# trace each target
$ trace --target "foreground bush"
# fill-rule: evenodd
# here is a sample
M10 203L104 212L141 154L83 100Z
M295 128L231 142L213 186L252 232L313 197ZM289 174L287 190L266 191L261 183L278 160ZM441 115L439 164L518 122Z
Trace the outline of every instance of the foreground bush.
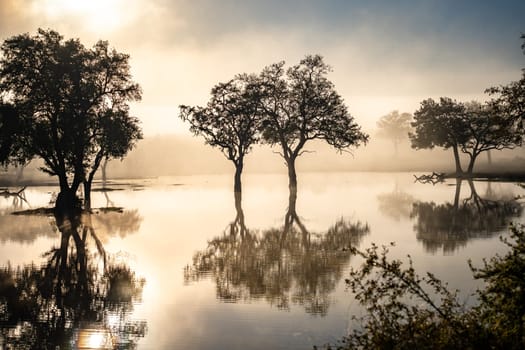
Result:
M482 267L475 267L469 262L475 278L485 281L483 289L477 291L478 305L466 308L459 300L457 290L450 290L445 283L430 273L420 277L414 270L410 256L408 266L404 266L400 260L388 260L388 247L379 248L375 245L363 252L353 248L353 253L362 257L364 261L360 269L352 269L346 282L354 294L356 299L365 309L365 315L356 319L359 325L335 347L339 349L525 349L525 230L523 226L513 226L510 230L510 238L500 240L510 248L509 252L503 256L497 255L488 261L484 261Z

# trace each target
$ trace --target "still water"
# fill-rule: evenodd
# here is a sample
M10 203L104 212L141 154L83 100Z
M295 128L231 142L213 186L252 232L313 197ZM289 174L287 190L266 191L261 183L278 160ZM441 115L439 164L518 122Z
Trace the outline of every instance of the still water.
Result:
M232 194L232 176L199 176L115 181L108 184L111 191L92 193L93 208L122 207L122 211L97 209L93 215L71 220L42 215L10 215L14 211L48 206L56 187L26 187L24 198L0 197L0 348L23 348L26 344L59 345L70 348L172 349L306 349L337 341L354 325L351 316L361 312L344 283L349 268L361 263L345 249L354 246L364 249L373 242L379 244L397 243L389 256L404 259L410 254L419 272L430 271L462 291L460 295L467 304L475 302L471 296L479 285L471 276L466 259L479 263L482 259L506 251L497 237L505 234L509 221L523 222L521 199L525 190L516 183L462 182L451 180L437 185L414 183L413 174L353 173L300 173L297 197L289 194L286 175L244 175L242 202Z

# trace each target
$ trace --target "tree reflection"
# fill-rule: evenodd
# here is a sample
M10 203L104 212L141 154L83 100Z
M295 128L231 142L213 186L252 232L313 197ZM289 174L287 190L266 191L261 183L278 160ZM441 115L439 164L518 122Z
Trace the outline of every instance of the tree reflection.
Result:
M237 216L224 234L211 240L205 250L197 252L194 256L192 266L188 266L185 271L185 283L211 278L215 280L217 297L224 302L234 302L254 300L264 300L280 309L289 310L292 305L301 305L310 314L326 315L331 302L330 295L342 277L344 269L350 259L350 253L347 248L358 245L362 237L369 232L368 225L359 222L353 223L343 219L339 220L323 234L309 232L296 212L296 192L291 192L289 199L289 204L282 227L256 232L245 227L240 198L236 197Z
M522 212L522 205L514 198L496 197L489 185L486 196L482 197L478 194L472 180L467 180L470 188L470 196L461 200L462 179L457 179L454 201L438 205L433 202L415 202L413 206L411 217L416 219L414 227L418 241L422 241L426 250L434 253L441 249L446 253L450 253L465 245L469 239L490 237L509 224L511 218L520 216Z
M7 266L0 269L0 341L5 348L29 348L33 349L80 348L85 345L98 348L135 349L139 339L146 334L146 321L132 321L130 317L134 302L140 300L144 280L136 278L135 273L128 267L106 258L106 254L94 228L90 224L92 220L90 214L80 216L67 216L55 215L55 222L60 235L60 243L44 254L45 262L40 266L32 265L15 267Z
M394 191L390 193L385 193L378 195L379 209L380 212L387 216L399 221L403 218L410 218L412 208L412 204L416 201L413 196L399 189L396 183Z

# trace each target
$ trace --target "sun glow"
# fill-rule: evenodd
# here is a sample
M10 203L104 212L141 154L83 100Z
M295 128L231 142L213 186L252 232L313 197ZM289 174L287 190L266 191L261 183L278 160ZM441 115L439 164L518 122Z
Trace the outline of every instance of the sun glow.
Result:
M114 30L128 22L130 19L130 10L129 1L121 0L43 0L34 2L33 10L37 13L43 14L47 17L54 20L59 19L66 21L71 20L84 25L86 29L93 31L97 31L101 30L108 31Z

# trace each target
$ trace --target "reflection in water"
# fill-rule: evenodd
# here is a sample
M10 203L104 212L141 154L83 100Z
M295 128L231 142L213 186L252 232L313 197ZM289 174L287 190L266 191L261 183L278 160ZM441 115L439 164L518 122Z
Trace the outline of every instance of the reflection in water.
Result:
M135 273L126 266L107 259L102 243L92 225L92 214L72 217L55 216L56 227L60 233L60 241L58 246L52 248L44 254L46 261L42 266L29 265L16 267L7 266L0 269L0 344L5 348L82 348L82 347L106 349L110 348L135 349L139 339L146 334L146 321L131 321L130 316L133 309L133 303L140 299L144 281L135 277Z
M0 213L0 242L4 243L8 241L29 244L33 242L39 237L52 237L56 236L57 232L56 226L48 216L39 216L35 215L29 216L20 216L10 215L14 212L26 209L29 207L25 194L24 188L13 193L7 190L0 190L0 196L5 198L1 206Z
M345 248L358 245L362 237L369 232L368 225L359 222L351 223L341 218L323 234L315 234L308 231L296 213L296 193L291 193L283 227L270 229L260 233L250 230L245 227L240 197L236 197L237 216L224 234L211 240L206 249L195 254L193 258L193 264L185 269L185 282L188 283L209 277L215 279L217 296L221 301L232 302L262 299L281 309L289 310L292 304L302 305L309 314L326 315L331 302L330 295L343 275L343 271L350 259L350 252Z
M389 193L380 194L377 198L379 202L379 211L384 215L399 221L403 218L409 218L412 210L412 205L415 201L414 197L407 193L399 190L397 183L393 192Z
M461 200L460 195L463 180L458 179L453 203L447 203L439 205L432 202L415 202L413 206L411 217L417 219L414 228L418 240L422 241L426 250L433 253L442 248L445 253L453 252L466 244L468 240L475 238L491 237L498 231L508 225L511 219L519 217L522 212L522 205L514 198L497 198L492 191L489 185L487 195L481 197L476 191L473 181L468 181L471 193L469 197Z

